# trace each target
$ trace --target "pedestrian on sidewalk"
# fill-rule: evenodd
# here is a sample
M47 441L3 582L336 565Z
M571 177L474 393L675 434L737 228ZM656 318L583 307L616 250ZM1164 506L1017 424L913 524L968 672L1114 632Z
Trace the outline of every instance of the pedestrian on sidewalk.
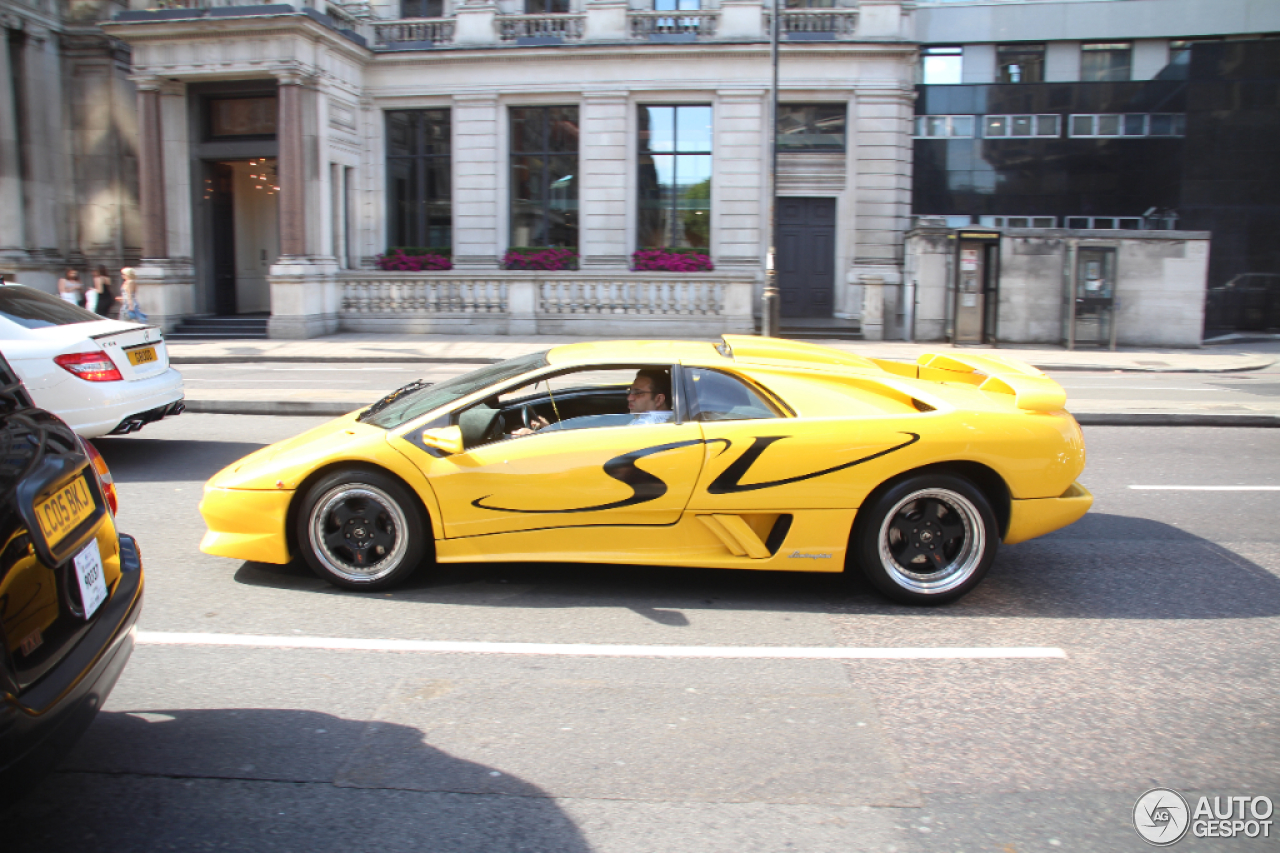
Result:
M105 266L99 265L93 277L91 286L85 293L85 308L90 311L105 316L109 313L115 300L111 290L111 280Z
M74 269L68 269L64 277L58 280L58 291L62 299L74 305L83 307L83 286L78 271Z
M126 267L121 270L122 281L121 296L116 299L122 303L120 318L132 320L143 323L147 322L147 317L138 306L136 295L137 291L136 272L133 267Z

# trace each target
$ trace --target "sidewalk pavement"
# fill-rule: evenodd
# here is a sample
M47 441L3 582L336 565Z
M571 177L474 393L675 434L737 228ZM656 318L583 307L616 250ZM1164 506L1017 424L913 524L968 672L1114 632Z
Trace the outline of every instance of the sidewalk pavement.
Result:
M169 357L173 365L284 362L423 363L486 364L587 339L563 336L382 335L345 333L305 340L168 341ZM817 343L870 357L914 362L921 353L957 351L1014 356L1048 372L1077 371L1159 374L1226 374L1265 370L1280 360L1280 340L1242 339L1196 349L1122 349L1115 351L1038 346L954 347L945 343L874 342L833 340ZM1261 426L1280 427L1280 395L1251 397L1247 404L1214 401L1122 400L1085 399L1070 393L1068 406L1083 425L1146 425ZM188 411L209 413L337 416L373 400L354 399L350 391L307 392L306 399L275 399L268 393L245 390L212 390L187 388Z

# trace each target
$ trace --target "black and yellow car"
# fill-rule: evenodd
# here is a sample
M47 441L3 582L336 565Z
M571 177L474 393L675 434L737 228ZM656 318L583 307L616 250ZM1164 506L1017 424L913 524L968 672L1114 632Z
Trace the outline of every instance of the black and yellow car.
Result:
M52 769L88 726L114 686L132 652L134 627L141 608L144 580L137 542L115 529L116 493L108 468L96 450L53 414L36 407L7 362L0 354L0 646L0 805Z

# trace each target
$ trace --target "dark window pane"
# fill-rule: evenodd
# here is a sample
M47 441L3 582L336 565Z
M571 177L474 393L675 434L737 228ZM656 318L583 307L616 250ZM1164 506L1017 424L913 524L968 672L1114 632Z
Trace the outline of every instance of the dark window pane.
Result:
M1094 135L1093 124L1094 115L1075 115L1071 117L1071 136L1090 136Z
M711 179L711 108L706 106L680 106L640 107L641 154L639 158L638 244L641 248L670 247L709 247ZM654 154L654 150L680 152Z
M1087 82L1126 81L1130 79L1131 47L1126 43L1082 44L1081 53L1081 80Z
M1099 115L1097 118L1097 135L1102 136L1116 136L1120 135L1120 122L1121 116L1117 115Z
M998 68L997 83L1036 83L1043 82L1043 73L1045 50L1044 44L997 45L997 64Z
M1011 116L1011 122L1010 135L1026 137L1032 135L1032 116Z
M1124 135L1129 136L1141 136L1145 135L1146 129L1146 116L1143 114L1128 114L1124 116Z
M1037 117L1037 126L1036 135L1043 137L1057 137L1059 134L1059 117L1055 115L1041 115Z
M386 111L387 161L387 227L389 246L448 248L451 244L451 169L450 144L451 136L450 113L448 109Z
M510 110L511 140L510 201L510 245L514 247L535 246L576 247L578 242L578 200L577 191L578 141L578 108L570 106L514 108Z
M1150 116L1150 135L1155 136L1168 136L1173 134L1173 116L1168 114L1154 114Z
M416 18L427 17L432 18L444 16L444 9L443 0L402 0L401 7L401 15L405 18Z
M1087 229L1089 226L1088 219L1083 217L1069 217L1067 220L1067 228L1072 229Z

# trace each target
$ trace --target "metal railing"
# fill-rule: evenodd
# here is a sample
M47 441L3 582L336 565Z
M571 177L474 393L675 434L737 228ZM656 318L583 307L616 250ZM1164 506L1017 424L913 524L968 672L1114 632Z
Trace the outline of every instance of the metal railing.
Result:
M716 316L724 312L726 282L689 280L679 281L540 281L537 308L542 315L603 315Z

